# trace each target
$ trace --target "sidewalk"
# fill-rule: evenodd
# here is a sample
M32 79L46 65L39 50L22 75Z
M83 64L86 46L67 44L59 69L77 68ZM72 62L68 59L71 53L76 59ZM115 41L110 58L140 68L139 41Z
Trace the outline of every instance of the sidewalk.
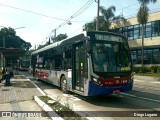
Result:
M2 119L2 112L7 111L11 112L12 115L12 112L16 111L20 112L21 110L22 114L24 111L30 112L29 111L32 113L36 112L43 113L41 112L42 110L43 112L42 108L34 101L33 97L36 96L42 96L42 94L34 85L31 81L27 79L23 76L17 76L15 74L15 77L11 79L11 85L13 86L4 86L5 81L2 81L2 83L0 83L0 119L7 120L50 120L50 118L48 117L3 117Z

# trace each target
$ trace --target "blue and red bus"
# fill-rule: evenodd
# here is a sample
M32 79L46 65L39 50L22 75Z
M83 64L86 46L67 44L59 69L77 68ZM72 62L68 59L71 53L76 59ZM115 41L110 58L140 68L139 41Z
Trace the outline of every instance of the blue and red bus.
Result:
M63 92L66 93L70 91L84 96L92 96L99 95L110 94L118 92L126 92L132 90L133 82L132 65L131 56L127 39L123 36L111 32L107 32L87 31L89 32L84 32L76 36L62 40L63 41L56 42L45 47L34 51L31 55L32 55L32 67L36 77L38 79L49 82L54 85L60 87Z

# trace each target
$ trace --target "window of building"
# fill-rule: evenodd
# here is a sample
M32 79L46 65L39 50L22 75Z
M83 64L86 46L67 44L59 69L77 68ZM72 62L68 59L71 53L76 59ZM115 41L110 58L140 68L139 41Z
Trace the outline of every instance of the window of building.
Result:
M152 58L152 62L155 64L160 64L160 50L158 49L153 49Z
M123 27L122 32L125 37L127 37L127 27Z
M151 55L152 57L152 49L147 49L149 50L144 50L144 64L151 64L152 62L151 57L152 59Z
M160 64L160 49L146 49L148 50L144 50L144 64ZM141 64L141 57L142 53L141 55L141 50L133 50L135 51L131 51L131 53L133 64Z
M138 39L139 37L139 25L134 25L134 39Z
M132 40L133 38L133 26L128 26L127 32L129 33L127 35L129 40Z
M137 56L136 51L131 51L131 55L133 64L137 64Z
M142 37L142 24L136 24L138 25L133 25L125 27L118 28L116 29L111 30L114 31L127 37L129 41L130 40L141 39ZM144 31L143 35L144 33L144 38L148 38L156 36L160 36L160 20L155 21L149 22L145 25L144 26Z
M141 64L142 62L141 58L142 56L141 52L143 52L141 50L137 50L137 64Z
M146 24L145 29L145 37L147 38L151 37L151 22L150 22Z
M140 24L140 34L139 38L142 38L142 24ZM144 34L143 32L145 38L145 24L144 26Z
M156 21L152 22L152 36L156 36L160 35L159 32L160 34L160 21Z

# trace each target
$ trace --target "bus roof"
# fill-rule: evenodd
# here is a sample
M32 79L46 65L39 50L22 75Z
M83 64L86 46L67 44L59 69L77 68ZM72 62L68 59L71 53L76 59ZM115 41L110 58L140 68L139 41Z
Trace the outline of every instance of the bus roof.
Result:
M72 37L68 38L65 39L51 44L44 47L40 49L36 50L30 54L33 55L37 54L46 50L48 50L52 48L56 47L60 45L63 45L69 43L74 43L84 39L84 37L88 35L89 34L95 33L93 34L97 33L101 33L99 34L104 33L106 33L118 36L123 37L125 36L123 36L112 32L104 31L83 31L82 33Z
M72 43L83 39L81 38L84 38L84 34L86 33L82 33L73 37L62 40L51 44L46 46L31 53L31 55L37 54L43 51L48 50L52 48L56 47L60 45L63 45L68 43Z

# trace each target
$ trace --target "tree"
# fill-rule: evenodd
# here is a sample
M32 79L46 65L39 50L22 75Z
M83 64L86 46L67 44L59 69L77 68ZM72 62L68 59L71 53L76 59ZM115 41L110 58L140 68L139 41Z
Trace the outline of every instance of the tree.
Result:
M51 40L54 42L52 43L60 41L66 38L67 38L67 34L59 34L56 38L52 37L48 39L50 40L48 41L43 45L39 45L37 49L43 48L44 47L50 44Z
M101 6L100 5L100 9L99 7L101 14L102 14L104 18L104 22L100 25L100 29L103 30L107 30L108 31L109 30L112 23L115 22L123 20L124 20L126 19L122 16L121 15L115 16L116 8L115 6L110 6L107 10L105 7Z
M92 30L96 30L96 20L95 18L92 22L88 23L86 23L84 29L82 29L88 31Z
M56 38L52 38L52 41L55 42L60 41L67 38L68 37L67 34L59 34Z
M85 24L85 26L84 30L88 31L92 30L96 30L96 23L97 19L96 21L97 18L94 18L94 20L92 22L88 23ZM99 16L99 25L102 26L104 25L101 25L105 22L104 19L104 17L103 16ZM104 31L104 27L102 27L98 29L102 31L103 29Z
M141 56L142 64L142 69L144 65L144 61L143 63L144 59L144 26L147 22L148 21L149 13L148 14L149 10L149 9L147 5L151 2L154 3L158 1L156 0L138 0L139 4L140 2L140 7L137 14L137 20L142 26L141 32L142 34L142 58Z
M14 29L9 27L10 28L5 28L7 27L3 28L0 30L0 47L11 48L17 48L25 50L29 50L32 46L31 47L31 43L25 41L18 36L16 36L16 33Z
M99 30L102 31L108 31L110 28L112 22L116 22L121 20L125 20L125 19L124 17L119 15L120 16L115 16L116 7L114 6L110 6L107 10L105 7L101 6L100 5L99 9L102 15L102 16L99 17ZM94 19L93 22L92 22L85 24L85 30L96 30L96 19Z

